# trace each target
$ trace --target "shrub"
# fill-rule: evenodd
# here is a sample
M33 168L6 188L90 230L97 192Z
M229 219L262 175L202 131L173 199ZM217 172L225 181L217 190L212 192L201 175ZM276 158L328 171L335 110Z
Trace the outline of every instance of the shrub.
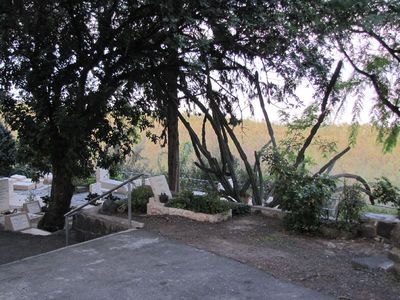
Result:
M231 210L232 208L232 215L246 215L251 213L251 206L246 204L241 203L237 203L231 202L229 203Z
M386 177L382 177L376 180L378 181L372 185L373 189L372 195L379 203L386 204L392 204L398 211L398 216L400 216L400 189L392 184Z
M143 213L147 213L147 203L149 202L149 198L154 196L151 187L147 186L139 186L132 191L131 195L132 211Z
M343 192L340 197L339 201L338 212L338 219L344 222L348 225L359 221L361 212L365 204L361 192L359 184L355 184L350 186L344 184Z
M8 176L12 170L13 165L15 164L16 156L16 145L14 140L9 130L7 130L0 122L0 175L3 176Z
M94 199L99 196L97 193L89 193L85 198L86 201L89 202L93 200ZM101 204L99 203L97 199L95 202L91 203L92 205L97 206Z
M281 207L284 211L288 211L285 217L285 224L288 229L301 232L315 232L321 224L322 207L325 202L330 198L333 193L335 185L334 181L330 178L318 176L314 177L306 174L301 174L296 172L290 176L285 178L285 181L280 180L276 185L276 194L281 200Z
M177 197L170 200L166 205L167 207L171 207L184 209L207 214L216 214L228 211L231 207L229 203L225 201L220 200L219 196L211 194L204 196L193 195L193 193L189 191L185 191L180 193Z

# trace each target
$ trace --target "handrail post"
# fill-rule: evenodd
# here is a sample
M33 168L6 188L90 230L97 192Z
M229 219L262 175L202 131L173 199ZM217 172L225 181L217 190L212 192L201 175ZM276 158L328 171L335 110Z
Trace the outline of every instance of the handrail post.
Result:
M132 226L131 222L132 216L132 211L131 209L132 205L131 201L132 195L131 196L132 190L132 182L128 183L128 216L129 228L133 227Z
M65 229L66 235L65 233L66 239L66 246L68 246L69 242L69 217L67 216L65 216Z

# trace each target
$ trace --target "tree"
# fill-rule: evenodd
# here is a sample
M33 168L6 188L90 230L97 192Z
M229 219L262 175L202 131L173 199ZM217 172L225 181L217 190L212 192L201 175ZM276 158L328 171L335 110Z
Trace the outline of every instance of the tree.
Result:
M16 160L16 144L12 136L10 131L6 129L4 125L0 123L0 176L9 176L13 166Z
M331 49L335 49L353 69L353 75L342 84L345 93L355 93L357 97L353 108L354 116L354 122L356 122L362 109L366 96L374 95L373 99L374 105L371 114L371 120L379 130L378 140L383 143L385 151L391 151L396 145L400 131L400 99L399 95L400 69L400 5L398 1L389 0L359 1L351 1L335 0L315 3L314 10L325 22L314 23L316 32L321 39L325 41L325 45ZM346 100L344 96L342 108Z
M130 102L132 90L141 80L143 69L157 71L149 65L147 51L152 51L165 37L151 3L103 0L95 1L20 1L1 1L0 33L1 37L0 54L1 77L0 86L2 94L1 111L6 121L12 129L18 131L20 143L27 146L23 160L43 172L53 172L53 183L51 193L52 202L40 225L48 230L56 230L63 227L63 216L69 209L73 191L72 176L84 176L93 170L93 165L97 160L102 166L107 166L128 154L135 139L135 125L140 123L139 109Z

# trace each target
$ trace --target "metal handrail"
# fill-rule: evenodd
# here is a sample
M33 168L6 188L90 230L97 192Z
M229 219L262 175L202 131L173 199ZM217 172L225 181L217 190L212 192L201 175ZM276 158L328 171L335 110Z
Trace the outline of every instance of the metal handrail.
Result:
M125 181L119 185L108 191L83 204L64 214L65 222L66 241L66 245L70 244L69 243L69 217L73 216L74 215L83 208L90 204L94 203L98 200L107 196L122 187L128 184L128 215L129 225L131 228L131 186L129 183L145 175L146 174L139 174L137 175L132 177Z

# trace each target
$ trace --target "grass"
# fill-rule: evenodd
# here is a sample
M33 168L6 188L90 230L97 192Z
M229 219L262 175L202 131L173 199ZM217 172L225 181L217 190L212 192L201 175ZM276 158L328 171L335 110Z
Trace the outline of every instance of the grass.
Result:
M363 207L362 213L368 213L368 212L372 213L385 214L398 216L398 212L397 209L389 207L380 206L372 205L369 204Z

